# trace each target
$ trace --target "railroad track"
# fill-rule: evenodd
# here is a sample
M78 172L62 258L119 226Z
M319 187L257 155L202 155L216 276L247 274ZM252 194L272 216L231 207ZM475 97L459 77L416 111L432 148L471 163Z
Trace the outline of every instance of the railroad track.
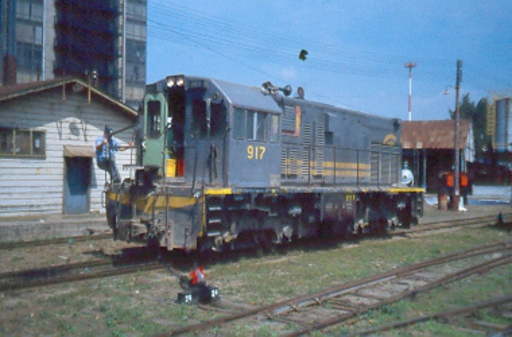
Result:
M503 316L512 317L512 295L511 295L473 304L468 306L422 316L403 321L389 323L375 328L357 331L344 335L344 337L351 337L371 335L381 333L385 331L394 330L413 325L430 320L436 320L444 323L449 322L453 325L463 326L466 331L469 327L476 333L483 333L488 336L490 335L499 336L507 336L512 335L512 326L497 324L476 320L467 316L471 316L480 311L492 307L496 311L498 316Z
M62 244L67 244L71 242L75 242L92 241L101 240L112 239L112 233L100 233L102 234L86 235L57 238L26 241L4 242L0 242L0 250L4 250L20 248L33 247L53 245Z
M154 256L142 256L141 260L133 261L127 258L122 259L106 259L40 268L14 272L9 272L0 274L0 291L5 291L45 286L54 284L74 282L91 279L122 275L142 271L150 271L167 268L174 276L179 276L179 272L174 269L168 264L163 264L155 260ZM477 218L438 222L421 225L408 230L398 230L389 232L390 236L399 235L408 235L414 233L440 230L450 228L464 226L488 226L496 223L496 216L485 216ZM512 213L503 215L506 222L512 220ZM68 240L64 238L60 240Z
M456 219L449 221L441 221L422 223L410 229L401 229L391 232L390 235L404 235L408 233L414 233L427 231L435 229L439 229L469 225L480 225L482 226L495 224L497 219L497 215L488 215L469 219ZM70 241L75 242L107 240L112 238L112 234L110 233L104 233L89 235L85 235L69 237L26 241L4 242L0 242L0 250L4 250L20 248L65 244L69 243ZM504 221L509 223L512 222L512 213L503 213L502 217ZM428 228L433 226L437 228Z
M448 283L512 263L512 242L505 242L478 247L400 269L391 271L366 278L314 293L301 296L276 303L255 308L241 311L209 321L182 327L155 336L172 336L203 332L213 328L218 334L222 335L222 331L229 331L235 325L243 324L245 328L252 326L255 330L259 327L266 324L272 324L273 330L278 331L285 336L299 336L314 331L330 328L369 311Z
M180 273L169 265L165 258L157 259L155 254L146 251L147 254L142 254L136 258L130 257L106 259L62 265L12 272L8 272L0 274L0 291L8 291L66 283L129 274L144 271L150 271L162 269L167 269L174 275L179 277Z
M389 235L393 236L398 235L406 235L438 230L454 228L466 226L475 227L482 227L496 225L500 222L506 224L510 224L512 221L512 213L502 213L495 215L489 215L477 217L461 219L455 219L448 221L439 221L423 223L408 229L399 229L389 232Z

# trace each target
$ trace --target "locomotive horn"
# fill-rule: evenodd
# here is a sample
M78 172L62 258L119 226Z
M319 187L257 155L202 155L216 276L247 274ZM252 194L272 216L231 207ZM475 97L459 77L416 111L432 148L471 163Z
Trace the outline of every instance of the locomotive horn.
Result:
M285 96L289 96L292 92L292 89L290 85L286 85L285 87L282 87L278 89L281 90Z
M292 90L291 86L289 85L284 86L286 87L279 87L275 86L269 81L266 82L261 85L261 91L265 94L277 95L278 91L282 91L285 96L289 96L291 94Z

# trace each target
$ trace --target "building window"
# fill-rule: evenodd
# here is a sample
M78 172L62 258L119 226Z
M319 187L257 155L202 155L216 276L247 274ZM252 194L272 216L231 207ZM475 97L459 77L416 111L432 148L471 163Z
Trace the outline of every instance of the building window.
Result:
M34 44L39 45L41 45L43 41L43 33L42 27L38 26L36 26L32 29L34 29Z
M27 130L17 129L4 127L0 127L0 157L30 157L45 158L46 155L45 132L41 131Z

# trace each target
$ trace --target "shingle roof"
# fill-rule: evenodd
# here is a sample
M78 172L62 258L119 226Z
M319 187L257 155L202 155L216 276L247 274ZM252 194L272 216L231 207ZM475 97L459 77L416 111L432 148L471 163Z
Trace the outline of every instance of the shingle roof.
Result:
M455 141L455 120L435 120L431 121L402 121L402 136L401 141L403 149L453 149ZM461 119L459 125L459 132L460 138L459 145L462 150L465 146L467 138L470 133L470 121Z

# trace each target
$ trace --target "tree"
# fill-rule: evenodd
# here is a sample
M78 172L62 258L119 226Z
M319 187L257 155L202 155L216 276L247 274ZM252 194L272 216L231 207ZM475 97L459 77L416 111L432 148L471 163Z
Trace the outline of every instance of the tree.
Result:
M472 123L475 142L476 159L482 159L484 156L484 150L487 146L489 142L488 136L486 135L487 117L487 99L482 97L476 105L470 100L469 93L463 95L462 99L459 106L461 119L469 119ZM449 111L451 119L455 119L455 111L450 109Z

